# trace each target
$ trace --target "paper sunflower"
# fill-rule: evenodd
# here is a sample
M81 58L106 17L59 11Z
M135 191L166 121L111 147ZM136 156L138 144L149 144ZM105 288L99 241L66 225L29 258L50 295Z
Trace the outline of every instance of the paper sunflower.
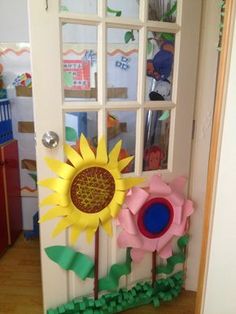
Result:
M48 212L41 217L40 223L58 217L62 217L53 231L52 236L56 236L64 230L70 228L70 243L74 244L82 231L86 231L88 241L91 241L100 223L108 235L112 235L112 218L117 217L126 195L126 191L143 180L139 178L121 178L121 172L131 161L134 157L129 157L118 161L121 145L121 141L116 144L108 157L106 143L103 137L99 142L96 154L94 153L84 135L80 136L80 154L75 151L72 147L66 144L64 150L69 162L62 162L54 159L46 158L47 165L59 177L42 180L39 184L50 189L54 192L41 202L41 206L54 205Z
M123 208L118 216L118 224L121 226L122 230L118 237L118 245L121 247L132 247L131 256L134 261L139 262L143 257L146 251L152 252L157 251L159 256L166 259L172 255L172 239L176 236L181 236L186 232L187 219L193 212L193 205L191 200L185 199L183 192L184 186L186 181L184 177L179 177L169 184L164 183L160 176L156 175L151 178L149 188L146 190L136 187L132 188L127 195Z

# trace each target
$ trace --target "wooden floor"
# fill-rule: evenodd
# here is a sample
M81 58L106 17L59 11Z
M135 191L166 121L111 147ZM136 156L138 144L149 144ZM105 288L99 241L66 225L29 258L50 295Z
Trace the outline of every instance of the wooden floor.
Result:
M15 314L43 314L42 303L40 266L39 249L39 244L37 240L31 240L27 241L21 236L12 248L9 249L0 259L0 314L6 313ZM127 311L124 313L131 314L150 314L154 313L159 314L194 314L195 298L195 293L191 292L183 292L177 299L169 303L162 304L160 308L155 309L150 305Z

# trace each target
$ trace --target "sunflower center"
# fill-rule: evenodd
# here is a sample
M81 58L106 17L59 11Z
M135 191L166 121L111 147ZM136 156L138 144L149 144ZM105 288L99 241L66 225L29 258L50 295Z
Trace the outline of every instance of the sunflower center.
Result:
M74 179L71 186L71 199L76 208L84 212L89 213L94 213L99 212L105 208L111 201L114 195L115 191L115 182L113 177L110 172L103 168L99 167L90 167L78 173L78 174Z

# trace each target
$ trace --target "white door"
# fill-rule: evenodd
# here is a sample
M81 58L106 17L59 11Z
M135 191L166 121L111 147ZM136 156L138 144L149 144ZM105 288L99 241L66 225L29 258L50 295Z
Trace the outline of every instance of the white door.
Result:
M51 0L41 1L29 0L30 35L32 59L34 112L37 147L37 164L39 180L50 178L54 174L47 168L43 157L52 157L63 161L65 157L63 153L63 141L76 146L76 140L83 131L95 148L98 137L105 134L110 150L119 139L123 139L123 156L135 155L135 160L126 171L132 176L143 176L148 179L153 173L161 173L167 181L180 175L189 176L193 113L195 93L201 5L200 1L190 0L177 0L177 10L173 0L161 1L131 0L127 1L99 0ZM52 239L50 235L58 220L54 219L41 225L41 248L44 304L46 309L66 302L74 297L92 293L93 281L89 279L83 282L72 273L62 270L49 260L44 251L45 247L56 245L68 245L67 231ZM99 275L103 276L107 273L109 265L125 260L125 251L116 247L116 226L114 222L113 229L113 237L109 238L101 230L100 235L100 254ZM139 279L150 278L151 257L148 253L140 264L136 265L128 279L120 284L131 284ZM57 148L51 149L45 147L42 143L43 134L48 131L53 131L58 134L60 140ZM94 253L94 245L88 245L82 233L75 248L93 257ZM39 197L41 201L49 192L46 188L39 188ZM150 155L158 151L158 157L153 161ZM39 213L44 214L48 208L43 207Z

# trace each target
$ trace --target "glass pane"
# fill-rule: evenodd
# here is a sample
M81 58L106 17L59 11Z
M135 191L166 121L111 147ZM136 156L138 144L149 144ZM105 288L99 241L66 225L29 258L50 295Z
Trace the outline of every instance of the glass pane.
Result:
M170 22L172 23L176 22L177 0L149 0L148 17L149 20L160 21L166 22Z
M69 112L65 113L65 139L68 144L69 144L79 152L79 139L82 132L85 135L89 142L92 148L95 150L97 145L98 129L98 117L97 112Z
M68 101L97 101L97 28L96 26L73 24L65 23L62 27L63 51L63 63L64 71L63 75L64 83L64 89L65 99Z
M137 87L138 65L138 50L139 34L137 30L121 29L112 28L108 28L107 35L107 44L108 48L107 57L107 98L110 100L118 101L125 100L137 100Z
M145 110L145 122L144 145L144 152L143 169L144 171L162 169L167 169L168 165L168 153L169 141L170 119L170 111L166 110L167 111L157 110Z
M139 17L139 1L135 0L128 0L130 1L124 0L118 0L120 1L114 0L108 0L107 3L107 14L108 16L119 17L119 16L124 17L134 18L138 19Z
M146 84L146 100L157 101L167 101L171 100L172 95L173 75L174 53L175 39L175 35L170 33L158 33L150 31L148 32L147 55L147 68L146 73L147 77Z
M97 0L61 0L60 3L60 11L71 12L75 13L90 14L97 14Z
M119 158L122 159L126 157L135 155L136 123L136 112L132 111L117 111L109 111L107 117L107 129L108 147L110 151L119 140L122 140L122 147ZM133 172L134 170L134 159L122 172L122 173Z

